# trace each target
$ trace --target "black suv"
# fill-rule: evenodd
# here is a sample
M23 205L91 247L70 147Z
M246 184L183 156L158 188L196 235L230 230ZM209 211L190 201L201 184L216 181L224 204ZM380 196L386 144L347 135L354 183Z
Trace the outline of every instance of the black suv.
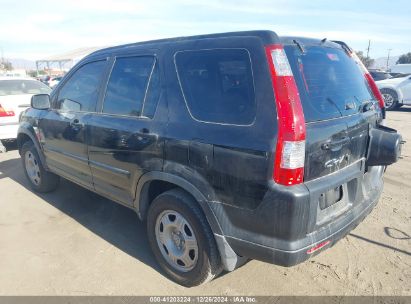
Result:
M42 192L52 191L57 187L60 176L135 210L140 218L146 221L149 241L155 257L167 275L182 285L193 286L210 280L222 270L232 271L250 258L285 266L295 265L331 246L362 221L376 204L382 193L384 167L395 162L400 155L401 135L381 124L385 115L384 102L372 78L349 47L344 42L291 37L280 37L270 31L250 31L169 39L137 43L100 50L86 57L67 74L50 95L33 95L32 106L22 117L18 137L18 145L26 174L34 190Z

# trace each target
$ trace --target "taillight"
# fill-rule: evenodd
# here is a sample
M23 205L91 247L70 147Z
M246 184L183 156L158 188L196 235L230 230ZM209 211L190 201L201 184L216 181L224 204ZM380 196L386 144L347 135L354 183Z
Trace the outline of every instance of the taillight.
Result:
M282 45L270 45L265 48L274 90L276 106L277 106L278 133L273 178L275 182L286 186L302 183L304 174L305 148L305 140L306 136L305 121L302 107L297 86L289 63L285 52Z
M0 117L6 117L15 116L15 115L14 111L8 111L3 108L1 104L0 105Z
M353 51L351 55L352 56L359 66L364 75L365 78L375 98L378 102L382 112L383 117L385 120L385 103L382 95L375 82L373 78L367 69L356 54Z
M374 80L369 72L367 71L364 75L374 96L378 101L378 102L383 114L383 118L385 118L385 103L382 95Z

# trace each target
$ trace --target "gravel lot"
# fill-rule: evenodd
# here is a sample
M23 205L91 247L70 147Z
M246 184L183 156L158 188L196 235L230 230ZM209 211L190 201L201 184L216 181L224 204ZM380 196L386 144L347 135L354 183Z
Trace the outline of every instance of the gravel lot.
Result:
M398 129L408 142L404 147L402 160L387 170L383 195L378 205L365 221L332 248L304 263L292 268L285 268L256 261L251 261L236 271L222 275L210 283L199 287L188 289L175 284L162 274L149 249L144 226L134 212L64 180L56 192L45 195L34 194L30 189L24 176L18 153L15 149L0 156L0 295L411 295L411 133L411 108L405 108L400 111L388 113L387 125Z

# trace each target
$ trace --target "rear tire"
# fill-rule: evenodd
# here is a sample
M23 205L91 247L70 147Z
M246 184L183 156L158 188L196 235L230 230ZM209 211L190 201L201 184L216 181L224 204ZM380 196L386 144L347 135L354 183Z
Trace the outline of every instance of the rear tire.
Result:
M36 149L32 141L28 141L23 144L21 151L21 155L24 171L27 178L30 184L31 188L37 192L45 193L50 192L56 189L58 185L60 180L59 176L47 171L41 162L40 158Z
M211 280L222 271L222 265L217 245L210 227L204 215L197 202L187 193L179 189L173 189L161 194L153 200L148 211L147 220L147 232L150 245L157 261L168 277L179 284L188 287L196 286Z
M394 90L390 89L381 89L381 93L384 99L385 107L386 105L386 110L393 110L397 108L399 108L398 101L398 96L396 92Z

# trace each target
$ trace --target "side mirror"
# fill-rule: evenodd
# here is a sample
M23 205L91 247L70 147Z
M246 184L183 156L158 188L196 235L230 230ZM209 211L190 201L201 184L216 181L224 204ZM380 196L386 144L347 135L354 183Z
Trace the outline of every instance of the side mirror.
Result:
M41 110L45 110L50 108L50 96L47 94L36 94L31 97L31 107L35 109Z

